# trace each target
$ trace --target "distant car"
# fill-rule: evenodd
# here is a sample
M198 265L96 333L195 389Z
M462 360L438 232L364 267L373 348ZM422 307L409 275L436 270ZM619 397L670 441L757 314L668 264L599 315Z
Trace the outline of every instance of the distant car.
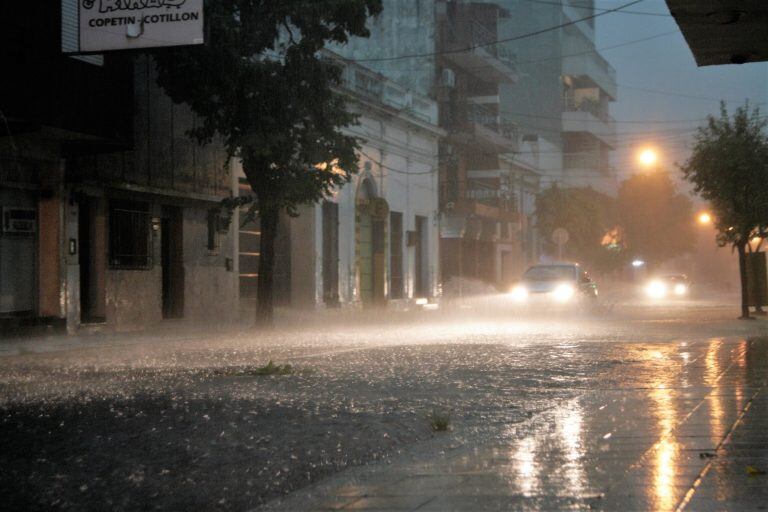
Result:
M541 264L530 267L523 275L519 283L512 288L510 295L515 302L521 304L576 305L592 305L598 296L598 288L586 272L578 264L562 263L553 264Z
M689 296L690 292L690 282L688 278L685 274L669 274L651 279L646 285L644 290L647 297L651 299L658 300L670 298L683 298Z

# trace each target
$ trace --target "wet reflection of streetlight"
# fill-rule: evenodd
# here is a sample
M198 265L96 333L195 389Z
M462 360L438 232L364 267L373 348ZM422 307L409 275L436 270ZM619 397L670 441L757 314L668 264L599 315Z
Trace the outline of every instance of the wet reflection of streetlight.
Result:
M655 448L655 456L653 462L653 488L656 498L657 510L674 510L677 500L675 493L675 482L677 471L677 458L678 446L671 435L676 423L676 414L670 390L666 385L659 383L651 393L651 398L655 401L656 418L661 431L660 439Z
M574 402L566 411L562 422L558 424L558 433L564 449L565 467L564 465L565 477L574 493L579 494L583 489L585 475L582 463L583 451L582 437L583 423L583 412L578 402Z
M676 492L677 487L678 459L680 447L671 435L678 421L672 392L675 376L686 370L678 359L670 357L672 349L668 345L655 351L650 351L646 356L647 363L653 366L655 378L650 396L653 402L654 418L658 426L660 440L656 444L653 449L650 460L652 468L652 488L655 498L655 510L674 510L678 499Z
M705 383L712 388L708 398L710 409L709 421L710 427L710 438L713 446L718 446L726 434L726 426L724 423L724 415L723 398L719 388L720 377L722 370L718 354L723 345L723 341L718 339L710 341L705 358ZM716 479L717 495L723 495L724 490L721 479Z
M528 495L538 488L539 484L535 461L536 449L536 440L532 437L528 437L519 442L513 456L515 460L516 480L520 487L521 492L525 495Z
M719 391L718 380L716 377L710 385L714 388L709 397L711 408L711 413L709 419L711 433L710 431L712 441L715 445L719 444L725 434L725 426L723 420L724 416L724 412L721 393ZM707 371L707 375L714 374L719 375L720 364L717 360L716 349L711 347L706 356ZM710 350L715 354L710 357ZM713 365L710 373L710 365Z

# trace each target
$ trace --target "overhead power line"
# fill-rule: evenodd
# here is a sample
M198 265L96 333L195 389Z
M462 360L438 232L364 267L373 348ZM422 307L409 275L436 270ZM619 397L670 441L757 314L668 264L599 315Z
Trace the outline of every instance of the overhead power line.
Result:
M618 83L617 86L621 88L640 91L655 94L701 100L712 101L718 102L723 100L727 103L744 103L744 99L739 100L735 99L718 98L705 96L700 96L661 90L649 88L640 87ZM765 102L754 102L753 104L758 105L765 104Z
M680 30L673 30L638 39L625 42L582 52L538 59L516 62L517 65L524 64L531 64L579 56L598 53L600 52L628 46L643 42L675 34L679 34Z
M499 39L486 43L478 44L455 50L447 50L389 57L385 57L361 59L356 60L356 62L373 62L392 61L406 59L427 57L450 54L469 52L477 49L520 40L536 36L597 18L602 16L620 11L623 9L639 3L645 0L634 0L615 8L610 9L581 18L577 20L570 21L535 31L504 39Z
M648 16L667 17L671 19L672 15L667 13L658 13L642 11L622 10L620 14L643 15ZM561 2L542 0L523 0L529 3L558 6L562 6L565 5ZM600 8L592 6L593 7L582 6L571 4L572 7L576 9L599 11L597 12L608 11L611 9Z

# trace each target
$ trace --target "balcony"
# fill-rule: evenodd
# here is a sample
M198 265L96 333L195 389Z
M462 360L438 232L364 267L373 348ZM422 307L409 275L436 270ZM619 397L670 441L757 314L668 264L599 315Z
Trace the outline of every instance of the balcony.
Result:
M594 2L579 2L572 0L565 0L562 4L563 12L570 21L576 21L594 14ZM586 22L576 23L575 27L583 33L590 41L594 42L595 36L594 20L590 20Z
M563 168L567 171L585 171L609 175L615 170L609 164L601 160L600 155L592 152L578 152L576 153L567 153L563 155Z
M447 24L448 35L445 39L445 46L442 50L445 59L457 66L487 82L498 83L513 83L517 82L516 55L501 45L495 43L497 38L494 32L490 30L477 21L475 20L459 23L451 23Z
M506 220L514 219L516 215L516 206L515 194L508 189L479 180L472 179L461 181L450 181L442 182L440 186L440 201L442 210L465 215L473 215L481 217Z
M519 129L517 125L499 114L492 109L478 104L467 104L467 110L466 123L453 136L460 143L467 145L473 145L482 151L502 154L507 153L513 153L519 151Z
M565 96L563 99L562 132L583 133L588 133L613 149L616 147L616 136L615 121L597 101L586 99L576 100L570 96Z
M438 115L437 104L431 99L412 94L409 90L389 80L384 76L369 69L346 60L331 52L326 50L323 55L332 65L340 68L342 79L342 87L344 91L352 93L358 97L376 102L407 114L424 122L436 125L438 121Z
M618 189L618 182L616 169L609 165L605 164L599 167L589 166L589 162L585 160L581 160L577 154L564 156L564 171L562 175L562 179L564 184L569 187L590 187L597 191L610 196L616 197Z
M603 57L596 53L590 53L582 55L564 56L562 63L562 71L563 75L568 75L579 78L589 84L599 88L604 92L614 101L617 97L618 91L616 81L616 71Z

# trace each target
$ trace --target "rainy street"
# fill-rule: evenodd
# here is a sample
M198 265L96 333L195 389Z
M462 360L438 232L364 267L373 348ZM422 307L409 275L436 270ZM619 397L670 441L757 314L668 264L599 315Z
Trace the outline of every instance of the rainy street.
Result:
M0 18L0 428L0 511L466 512L591 510L616 511L768 511L768 50L766 2L725 0L70 0L38 2L5 0Z
M363 320L338 329L325 317L308 317L301 328L286 324L270 333L181 334L163 339L128 335L23 341L5 344L0 371L1 420L0 487L11 509L127 510L132 509L315 510L504 510L535 509L676 510L760 509L766 503L768 459L767 417L768 325L764 320L738 323L735 309L716 299L683 302L662 307L626 303L594 315L512 314L496 298L438 311Z

